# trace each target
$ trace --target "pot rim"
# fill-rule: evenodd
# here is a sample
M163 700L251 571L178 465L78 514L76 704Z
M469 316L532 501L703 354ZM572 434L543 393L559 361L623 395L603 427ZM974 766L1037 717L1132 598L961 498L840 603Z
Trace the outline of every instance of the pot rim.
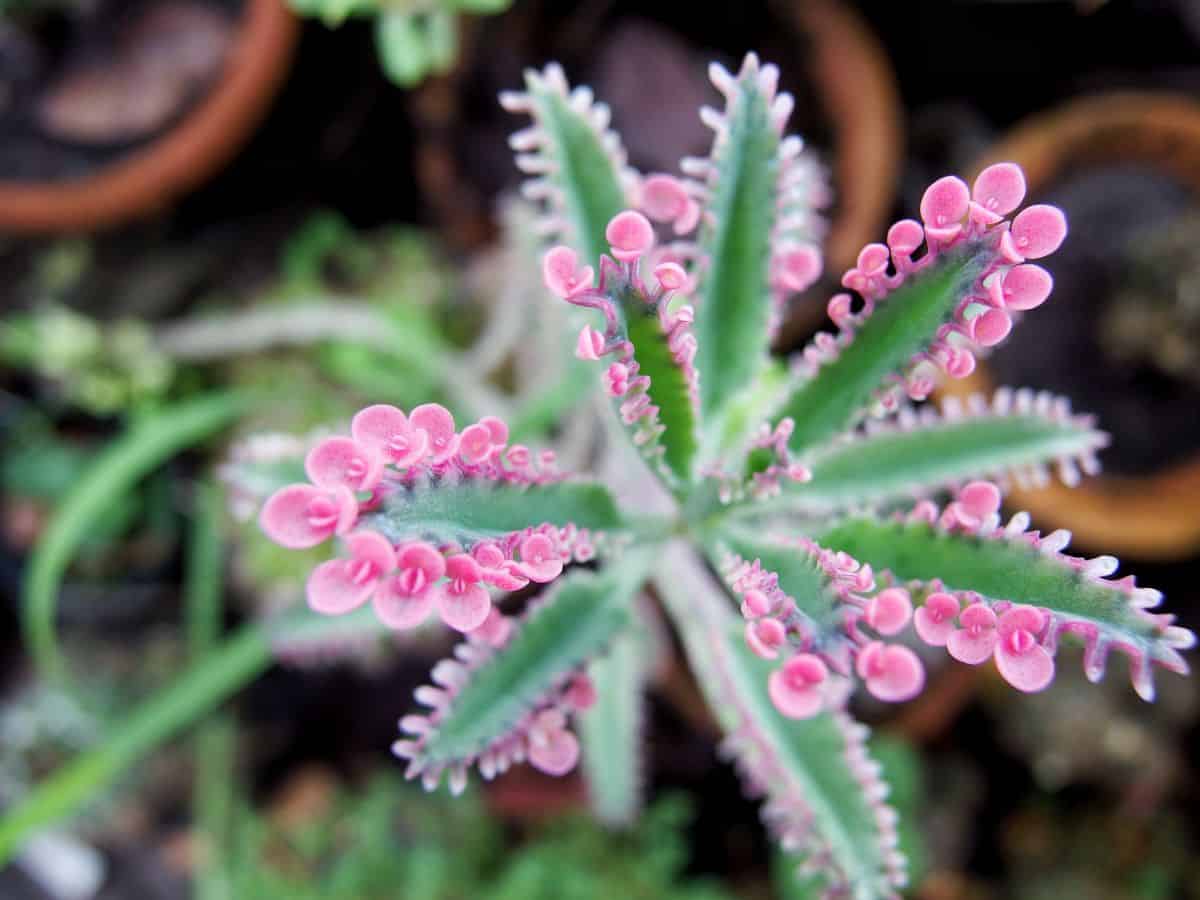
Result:
M80 178L53 182L0 180L0 231L23 235L41 235L108 228L164 207L215 174L250 137L285 79L299 32L299 22L282 0L247 0L228 57L217 80L195 106L181 120L144 146Z

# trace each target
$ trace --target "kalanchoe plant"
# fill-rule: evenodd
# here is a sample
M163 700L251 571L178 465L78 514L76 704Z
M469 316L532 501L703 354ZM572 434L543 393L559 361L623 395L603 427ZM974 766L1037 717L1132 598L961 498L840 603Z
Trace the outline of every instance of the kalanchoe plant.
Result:
M605 771L607 760L629 761L616 722L635 723L639 676L603 663L645 625L634 599L651 580L683 639L694 672L728 734L727 746L785 848L803 856L833 896L890 897L906 880L905 860L896 848L896 815L847 703L858 685L883 702L904 702L922 691L926 670L912 646L923 642L973 666L993 658L1002 677L1021 691L1043 690L1053 681L1056 649L1064 635L1083 640L1087 675L1100 678L1111 650L1126 654L1137 693L1152 698L1151 664L1181 672L1194 635L1154 611L1161 595L1113 575L1117 560L1066 556L1067 533L1038 534L1022 512L1002 523L1000 482L1043 478L1053 465L1068 482L1093 469L1105 437L1059 398L1020 389L958 405L912 407L930 394L937 378L966 376L979 353L1005 338L1015 320L1050 294L1051 276L1031 261L1053 252L1066 235L1065 217L1052 206L1030 206L1010 219L1024 198L1023 173L1011 163L989 167L970 188L956 177L939 179L923 195L921 221L903 220L861 254L827 309L836 327L783 364L767 354L772 333L790 297L820 274L818 200L827 194L797 138L783 136L792 98L776 90L777 70L749 55L736 75L714 65L710 74L726 107L700 113L716 134L710 158L683 162L684 178L629 170L605 109L585 89L570 90L557 66L528 75L528 91L502 97L507 108L533 116L534 126L513 136L521 168L534 174L526 193L546 204L545 231L563 241L544 257L543 278L550 292L595 316L578 334L577 356L605 362L602 382L635 445L675 505L669 517L619 507L605 486L557 472L550 456L508 444L505 424L491 417L461 429L442 407L370 407L354 417L349 436L327 439L307 456L308 483L279 489L261 511L264 531L284 546L305 547L340 535L346 556L318 566L308 582L309 604L321 614L342 614L370 601L383 622L402 630L436 614L466 638L416 694L429 713L404 717L395 751L430 789L446 774L457 792L474 764L488 779L520 760L557 775L573 768L581 749L569 726L575 716L611 716L614 728L585 728L592 791L635 791L638 778ZM506 615L492 597L534 583L550 585L518 618ZM603 798L613 820L636 804Z

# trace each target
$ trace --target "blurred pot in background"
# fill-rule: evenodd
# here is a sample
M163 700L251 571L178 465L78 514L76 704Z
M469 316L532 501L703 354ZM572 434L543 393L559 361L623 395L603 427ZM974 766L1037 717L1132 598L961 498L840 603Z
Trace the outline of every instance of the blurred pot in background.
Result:
M1071 489L1057 482L1012 491L1013 508L1027 509L1042 524L1070 529L1080 544L1146 560L1185 559L1200 549L1200 389L1195 366L1200 359L1200 226L1196 210L1200 187L1200 103L1167 93L1118 93L1081 99L1026 121L988 151L975 170L998 160L1013 160L1024 167L1031 193L1065 208L1073 234L1050 266L1056 283L1053 299L1040 314L1041 328L1022 342L1013 342L980 365L973 377L944 386L942 393L961 396L991 390L996 383L1035 384L1071 397L1076 406L1097 413L1100 425L1117 438L1102 458L1106 472Z
M833 184L833 207L827 246L828 272L840 271L853 263L855 253L883 229L894 195L902 143L899 98L891 66L881 45L851 6L829 0L802 0L713 18L679 13L662 3L522 3L504 16L470 23L461 65L447 77L429 81L413 98L420 137L416 171L432 214L458 246L473 249L490 241L495 233L495 196L519 180L503 139L520 124L495 104L497 92L520 87L523 68L558 59L575 83L589 83L613 111L614 120L626 136L631 160L645 171L677 171L679 157L706 153L712 137L692 111L710 100L702 73L713 55L734 58L751 46L781 66L783 86L797 96L796 129L825 153Z
M230 159L254 131L286 74L298 31L296 22L281 0L163 0L116 11L103 2L92 6L67 2L58 7L15 8L0 28L0 78L6 82L0 120L4 149L0 153L0 230L21 234L68 232L113 226L157 210L202 183Z

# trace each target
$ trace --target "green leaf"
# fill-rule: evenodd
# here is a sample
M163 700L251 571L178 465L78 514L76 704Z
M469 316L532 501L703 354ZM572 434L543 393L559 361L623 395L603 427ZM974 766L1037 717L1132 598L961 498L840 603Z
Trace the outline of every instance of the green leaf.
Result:
M1030 410L1003 414L988 412L963 418L942 419L923 416L919 423L886 427L825 446L810 459L813 480L805 483L785 482L778 497L746 504L732 514L761 515L775 512L814 513L920 497L962 481L978 478L1005 477L1058 461L1086 457L1105 444L1106 438L1086 417L1055 417Z
M700 248L710 261L696 297L697 367L700 373L701 409L706 421L717 422L725 404L753 381L766 359L771 298L768 283L771 237L776 217L779 136L770 121L770 99L758 84L757 69L744 70L737 83L738 96L725 111L727 134L714 143L715 179L710 181L711 200L706 209L713 215L700 234Z
M627 553L604 571L573 570L554 583L545 603L534 608L507 645L472 670L469 681L457 695L414 761L426 766L452 763L473 758L488 746L512 732L525 714L568 675L604 652L633 622L632 601L651 563L650 553L644 549Z
M846 552L879 571L890 571L900 582L941 580L949 591L973 591L993 601L1003 600L1045 608L1060 619L1095 624L1106 637L1136 649L1147 658L1174 668L1178 666L1178 654L1163 637L1163 626L1131 603L1129 594L1113 582L1088 577L1061 559L1044 554L1022 539L986 538L960 533L946 533L926 523L851 518L838 523L816 539L822 546Z
M809 618L821 634L830 634L840 626L839 608L842 602L830 585L828 578L811 555L801 547L776 541L730 528L720 530L715 538L718 549L713 562L719 564L723 551L732 552L747 562L759 561L764 569L777 575L780 589L794 600L798 609Z
M60 506L32 553L23 587L22 625L27 645L43 675L57 679L67 674L55 635L55 615L59 585L73 556L96 522L140 480L178 452L213 435L231 423L248 405L245 397L228 394L205 395L151 415L130 428L94 462Z
M562 204L553 211L567 220L565 239L587 264L593 265L610 249L604 232L608 222L628 205L624 188L623 153L619 146L612 150L605 148L605 140L616 141L615 134L597 128L589 119L596 109L590 104L573 104L562 71L556 66L548 66L544 72L527 71L525 78L531 113L546 142L540 152L555 170L546 176L561 193Z
M608 652L591 663L587 670L598 692L595 705L579 717L579 731L582 745L583 767L588 787L591 809L599 821L611 827L628 827L634 823L642 802L644 692L654 653L647 623L640 621L616 638Z
M426 75L434 63L430 38L417 15L401 11L394 11L380 14L375 21L375 33L377 53L383 69L390 80L403 87L410 87L420 82Z
M727 598L722 596L706 572L691 561L678 558L684 548L672 547L666 563L672 577L655 579L682 634L691 667L727 735L729 747L758 788L763 789L774 819L792 823L785 829L801 839L798 853L829 856L823 874L832 886L844 885L846 896L859 900L878 900L894 895L875 811L864 783L872 777L851 766L847 756L864 752L865 728L852 722L845 712L827 712L806 720L786 719L773 705L767 691L768 678L776 664L756 656L748 647ZM806 834L800 835L796 823L811 818Z
M377 530L394 542L421 538L441 542L469 543L546 523L561 527L571 524L594 531L622 528L623 520L608 490L598 483L569 481L527 486L504 482L473 479L455 482L449 481L436 482L420 481L390 496L378 510L361 516L363 526Z
M977 279L991 255L985 251L971 252L971 245L945 253L929 268L912 276L879 304L863 325L856 327L854 336L834 360L821 366L813 377L802 380L779 413L792 418L796 424L789 444L794 451L809 449L850 428L866 414L875 391L884 385L887 378L905 371L912 357L931 343L939 326L950 320L960 300Z
M638 451L650 460L660 459L666 467L665 477L671 485L691 482L693 460L698 444L696 415L684 371L674 359L660 322L657 304L652 303L618 268L605 264L602 286L612 300L617 316L619 337L632 342L639 373L651 379L647 394L658 409L657 420L664 428L660 435L650 440L636 441ZM613 408L618 409L630 399L628 395L613 398Z
M181 675L172 685L162 690L112 725L103 743L61 767L5 813L0 822L0 866L10 860L30 834L72 814L112 784L123 773L163 743L179 733L271 665L269 646L264 633L255 626L245 626Z

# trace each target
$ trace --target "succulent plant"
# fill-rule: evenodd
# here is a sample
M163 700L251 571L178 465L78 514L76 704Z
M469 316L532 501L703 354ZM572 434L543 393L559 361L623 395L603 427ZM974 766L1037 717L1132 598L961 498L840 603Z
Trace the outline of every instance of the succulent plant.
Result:
M831 897L891 898L907 879L893 808L848 702L858 686L885 702L903 702L922 692L926 671L912 644L932 644L967 665L993 660L1002 677L1022 692L1049 686L1061 638L1082 639L1087 676L1101 678L1110 651L1125 653L1137 693L1153 697L1152 664L1182 673L1194 635L1154 609L1161 595L1114 574L1118 560L1067 556L1068 533L1031 531L1024 512L1001 521L1002 483L1093 472L1106 437L1057 396L1004 389L964 404L922 405L940 377L967 376L979 354L1006 338L1015 320L1047 299L1052 278L1031 260L1049 255L1066 236L1066 219L1055 207L1034 205L1008 218L1024 200L1024 175L1011 163L989 167L969 186L953 176L938 180L923 195L920 220L903 220L862 252L827 308L835 326L788 360L773 359L768 347L789 301L821 274L819 201L828 193L799 139L784 134L792 99L777 89L778 71L750 54L736 73L710 68L725 109L700 111L716 135L708 159L683 161L681 177L631 171L603 106L551 65L501 102L534 122L512 138L529 197L544 204L544 232L559 243L542 260L549 292L594 317L579 332L575 353L584 360L605 360L603 388L652 477L626 464L625 503L601 483L558 471L552 454L509 443L506 424L492 416L461 429L443 406L371 406L354 416L349 435L324 439L307 453L304 482L281 485L264 504L259 523L276 543L301 550L337 537L346 555L319 564L308 577L308 604L321 615L347 614L369 603L385 625L406 630L436 615L466 637L415 697L429 712L403 717L394 751L430 790L443 779L459 793L473 765L490 779L520 760L557 775L574 768L582 749L569 724L583 716L590 787L613 822L636 809L636 704L648 670L637 647L641 588L651 583L682 638L691 668L727 733L726 746L786 851L802 857ZM520 615L507 615L494 595L546 584ZM657 514L656 490L672 512Z

